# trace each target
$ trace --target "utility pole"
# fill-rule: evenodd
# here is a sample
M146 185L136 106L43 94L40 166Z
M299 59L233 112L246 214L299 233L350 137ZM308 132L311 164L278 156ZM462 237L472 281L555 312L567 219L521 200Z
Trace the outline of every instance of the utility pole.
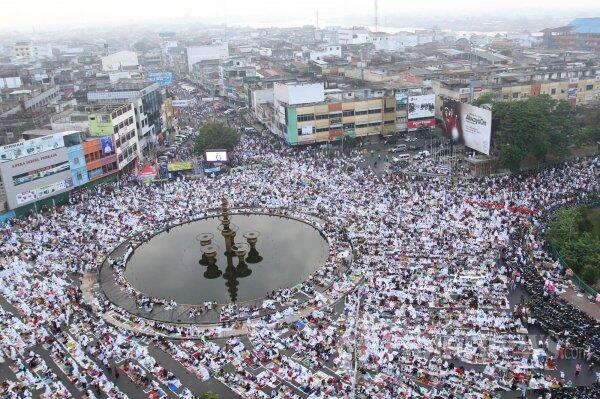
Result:
M374 16L375 20L375 32L378 32L378 1L376 0L374 0L374 8L375 14Z

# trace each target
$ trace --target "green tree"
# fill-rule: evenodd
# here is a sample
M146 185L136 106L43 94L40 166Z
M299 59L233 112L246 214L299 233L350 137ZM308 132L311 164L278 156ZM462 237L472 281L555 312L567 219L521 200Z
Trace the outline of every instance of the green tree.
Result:
M202 155L206 149L223 149L232 150L239 141L240 135L234 130L220 123L214 122L208 122L201 127L199 134L194 144L193 150L198 155Z
M501 164L516 166L518 156L539 163L561 160L568 154L569 139L577 129L576 112L567 101L557 101L546 95L540 95L521 100L505 102L496 102L493 106L493 115L496 128L495 142L497 147L500 151L499 155ZM502 150L508 150L508 154L502 154Z
M520 170L521 164L524 157L524 153L521 149L516 146L512 146L508 144L503 144L500 150L500 155L499 159L500 165L504 168L508 169L512 172L516 172Z
M600 277L600 236L593 232L593 227L586 207L582 206L567 208L558 211L554 220L550 222L546 230L546 236L548 241L559 253L561 257L573 271L579 275L588 284L592 285L597 283Z
M219 395L218 394L211 392L213 391L208 391L200 396L200 399L219 399Z

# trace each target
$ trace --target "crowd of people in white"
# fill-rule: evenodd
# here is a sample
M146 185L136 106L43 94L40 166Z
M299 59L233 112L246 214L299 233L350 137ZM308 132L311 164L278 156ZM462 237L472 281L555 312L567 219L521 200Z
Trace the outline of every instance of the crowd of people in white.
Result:
M492 398L502 392L539 392L540 397L600 397L599 386L571 388L572 382L560 375L560 355L530 341L529 327L541 328L564 346L582 347L591 361L600 357L600 328L589 317L573 308L548 289L551 280L559 292L564 280L558 265L545 252L543 233L545 209L591 200L599 188L600 159L587 159L527 175L477 179L404 177L393 174L378 176L359 165L361 154L331 159L311 150L295 151L275 149L269 136L245 134L235 151L236 165L261 165L199 180L182 179L145 186L125 180L72 197L71 204L9 222L0 228L0 361L8 367L0 388L2 398L32 398L36 393L45 398L126 398L119 381L126 377L140 388L141 396L192 398L195 393L171 370L167 370L148 348L158 347L201 381L216 379L244 398ZM348 273L333 273L333 259L306 289L334 284L325 295L316 290L303 310L286 295L268 298L278 304L276 313L246 321L247 336L210 341L228 328L217 330L145 320L128 314L99 295L90 304L83 300L80 280L85 273L96 271L110 252L125 240L147 236L170 225L203 215L208 208L217 208L223 195L235 206L298 211L320 215L332 225L324 229L353 243L353 263ZM102 316L112 313L152 338L107 323ZM222 313L221 320L237 315L241 310L233 306L205 310ZM140 307L156 300L137 292L129 293L140 298ZM514 290L523 288L523 300L511 303ZM300 314L292 323L285 320L291 314ZM160 306L176 306L166 299Z

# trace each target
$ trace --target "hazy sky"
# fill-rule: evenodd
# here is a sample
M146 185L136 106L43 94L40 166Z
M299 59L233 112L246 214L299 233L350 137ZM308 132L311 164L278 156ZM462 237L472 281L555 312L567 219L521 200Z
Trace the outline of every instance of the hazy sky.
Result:
M141 22L159 19L202 19L208 22L219 23L227 22L229 24L294 26L314 22L317 8L322 22L334 21L338 23L343 16L373 16L373 0L197 0L102 0L98 1L86 0L0 0L0 29L15 28L36 28L66 24L79 26L86 25L98 26L107 23ZM491 17L496 13L514 12L514 16L535 17L536 13L530 11L553 10L559 15L561 11L580 11L586 13L580 16L600 16L600 0L427 0L423 1L407 0L379 0L379 15L382 22L386 22L385 14L429 13L453 15L475 13L485 13Z

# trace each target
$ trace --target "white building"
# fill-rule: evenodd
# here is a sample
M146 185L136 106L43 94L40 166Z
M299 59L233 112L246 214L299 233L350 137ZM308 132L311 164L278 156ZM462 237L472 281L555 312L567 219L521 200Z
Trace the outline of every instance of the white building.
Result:
M315 50L311 50L309 56L309 60L314 61L321 60L329 58L341 58L342 54L341 47L340 45L329 45Z
M12 52L12 59L16 61L30 61L53 57L52 51L52 47L48 44L34 44L28 41L23 42L18 42L13 45Z
M9 77L11 76L7 76L5 77L0 77L0 89L9 88L18 88L22 86L22 82L20 77L19 76Z
M294 105L312 103L322 103L325 99L324 83L282 83L274 82L274 96L275 104L280 103L284 103L288 105Z
M371 33L367 29L361 28L353 28L349 29L340 29L337 31L338 41L339 44L348 45L357 45L369 43L371 42Z
M102 67L103 71L111 72L112 71L139 69L139 64L138 57L136 53L132 51L121 51L102 57Z
M187 54L188 70L191 72L194 64L204 61L219 60L229 58L229 48L228 43L225 42L223 43L208 45L187 47L186 50Z

